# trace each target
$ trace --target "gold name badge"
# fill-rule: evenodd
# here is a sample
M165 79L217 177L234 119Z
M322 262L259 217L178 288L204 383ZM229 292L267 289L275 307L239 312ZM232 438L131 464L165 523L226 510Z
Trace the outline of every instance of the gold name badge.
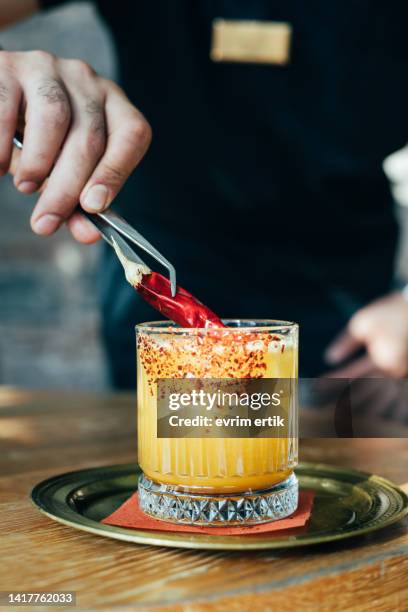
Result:
M213 21L212 34L212 45L210 55L211 59L216 62L232 62L255 63L286 65L290 57L290 47L292 28L290 24L285 22L228 20L217 19Z

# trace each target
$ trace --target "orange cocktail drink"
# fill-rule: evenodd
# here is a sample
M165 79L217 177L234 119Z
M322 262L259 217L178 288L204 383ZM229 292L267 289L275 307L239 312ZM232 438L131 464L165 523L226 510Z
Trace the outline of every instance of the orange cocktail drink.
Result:
M279 409L287 421L283 434L274 433L273 437L263 433L254 437L221 436L217 433L191 429L185 437L158 437L158 383L164 379L169 380L220 381L236 379L246 382L264 379L296 382L298 371L298 328L296 324L276 321L249 322L245 321L231 321L225 330L181 329L166 322L141 325L137 327L138 373L137 401L138 405L138 460L144 475L140 489L141 503L144 510L162 519L201 524L233 524L245 522L263 522L286 516L297 502L297 486L293 472L297 459L297 397L294 385L290 387ZM252 512L252 518L234 511L233 504L247 505L248 513L255 494L266 490L265 516L260 512ZM203 518L199 508L212 503L230 502L234 498L229 521L213 508L213 520ZM271 509L277 494L286 496L286 513L275 516ZM181 516L183 507L186 507L186 516ZM212 415L221 406L215 406Z

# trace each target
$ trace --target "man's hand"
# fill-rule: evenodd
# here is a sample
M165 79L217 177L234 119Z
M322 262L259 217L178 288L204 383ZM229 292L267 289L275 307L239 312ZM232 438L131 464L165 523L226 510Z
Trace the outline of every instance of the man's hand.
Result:
M357 312L351 319L346 329L334 341L328 348L326 352L326 361L334 367L349 358L357 351L361 349L366 349L367 354L352 361L347 365L331 372L329 376L337 378L352 378L388 375L399 379L408 375L408 302L401 293L396 292L375 301Z
M100 212L107 208L148 149L151 138L150 126L142 115L130 102L122 90L114 83L97 75L87 64L79 60L60 59L42 51L22 52L0 51L0 175L10 172L14 175L15 186L23 193L42 191L31 217L31 225L34 232L43 235L53 234L65 220L74 236L80 242L91 243L100 236L87 220L74 210L78 202L90 213ZM21 152L12 147L12 138L16 130L24 131L24 146Z

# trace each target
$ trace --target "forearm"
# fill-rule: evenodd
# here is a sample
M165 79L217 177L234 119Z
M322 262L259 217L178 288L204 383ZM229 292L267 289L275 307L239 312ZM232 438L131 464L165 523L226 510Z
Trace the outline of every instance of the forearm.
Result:
M14 23L30 16L39 10L39 0L0 0L0 29L6 28Z

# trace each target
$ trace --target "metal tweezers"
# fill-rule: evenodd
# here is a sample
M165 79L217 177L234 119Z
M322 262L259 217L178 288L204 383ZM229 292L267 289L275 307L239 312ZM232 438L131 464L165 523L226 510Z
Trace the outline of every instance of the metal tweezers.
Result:
M101 235L109 245L113 247L114 240L126 258L138 264L146 265L142 260L126 241L127 240L146 252L149 255L167 269L171 286L171 291L173 298L176 294L176 271L173 265L137 231L119 215L111 209L105 211L101 213L93 214L87 212L78 205L78 210L97 228ZM13 139L14 145L21 150L23 146L22 139L18 133Z

